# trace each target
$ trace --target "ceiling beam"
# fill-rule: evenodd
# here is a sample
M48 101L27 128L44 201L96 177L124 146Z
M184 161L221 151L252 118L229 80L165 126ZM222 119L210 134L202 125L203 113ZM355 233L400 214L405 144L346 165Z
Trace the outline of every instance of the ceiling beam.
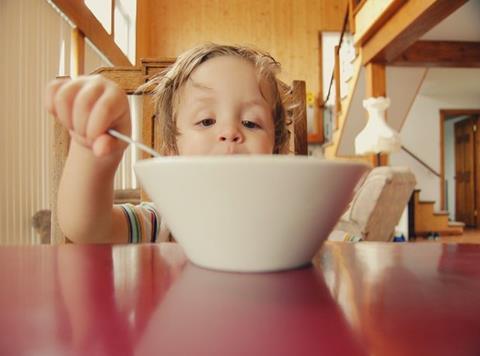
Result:
M403 5L362 47L363 56L363 65L372 61L377 62L389 63L393 61L424 34L465 3L468 0L410 0Z
M464 42L442 41L417 41L399 56L391 65L400 66L445 67L480 67L480 42Z

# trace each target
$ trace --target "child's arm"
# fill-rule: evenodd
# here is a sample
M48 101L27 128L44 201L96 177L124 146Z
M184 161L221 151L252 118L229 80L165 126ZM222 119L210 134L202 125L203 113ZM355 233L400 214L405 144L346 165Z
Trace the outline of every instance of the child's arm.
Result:
M126 145L105 133L111 128L130 136L131 126L128 101L124 92L114 83L98 76L82 77L72 80L55 80L47 87L46 106L62 125L70 131L71 142L58 193L58 218L61 229L70 240L81 243L106 243L127 242L128 237L126 220L121 209L113 207L113 182L116 169L121 160Z

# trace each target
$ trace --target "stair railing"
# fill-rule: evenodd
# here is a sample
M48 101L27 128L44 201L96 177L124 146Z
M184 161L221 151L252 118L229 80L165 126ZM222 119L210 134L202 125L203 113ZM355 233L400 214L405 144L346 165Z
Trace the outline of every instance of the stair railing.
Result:
M412 157L423 166L437 177L441 178L441 175L430 166L417 156L412 152L402 145L401 147L403 151L404 151Z
M350 3L346 10L338 44L334 47L334 66L330 78L329 85L326 97L319 103L320 110L323 110L323 122L325 137L325 143L331 142L333 131L338 129L338 118L341 111L341 95L342 97L341 89L342 85L341 80L341 69L342 63L341 54L342 44L344 43L346 32L348 27L352 27L352 23L350 23L350 18L354 5L356 4ZM335 84L335 102L333 107L327 104L332 93L332 88Z

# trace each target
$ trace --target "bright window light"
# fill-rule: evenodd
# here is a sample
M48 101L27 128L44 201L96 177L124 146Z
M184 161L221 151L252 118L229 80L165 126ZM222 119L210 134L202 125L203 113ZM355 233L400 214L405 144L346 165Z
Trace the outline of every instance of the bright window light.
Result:
M135 64L135 38L136 34L135 30L136 20L136 0L115 0L114 19L114 39L117 44L128 57L131 62Z
M112 0L101 0L103 1L95 0L84 0L85 5L88 7L93 14L99 21L108 33L111 34L111 27L112 5Z

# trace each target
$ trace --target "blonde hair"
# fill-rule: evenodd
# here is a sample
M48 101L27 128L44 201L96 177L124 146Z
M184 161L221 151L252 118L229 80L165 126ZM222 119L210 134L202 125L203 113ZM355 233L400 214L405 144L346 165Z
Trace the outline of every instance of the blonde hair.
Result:
M260 81L265 81L269 86L273 98L272 109L272 114L275 130L275 140L273 153L279 153L283 151L289 139L287 111L291 97L291 89L276 77L280 70L280 64L268 53L248 47L242 46L220 45L212 43L207 43L191 49L181 54L173 64L139 88L140 92L152 89L154 101L156 118L159 122L163 138L162 153L178 154L176 138L179 133L176 124L176 112L180 89L187 81L195 69L203 63L212 58L222 56L233 56L243 58L255 66Z

